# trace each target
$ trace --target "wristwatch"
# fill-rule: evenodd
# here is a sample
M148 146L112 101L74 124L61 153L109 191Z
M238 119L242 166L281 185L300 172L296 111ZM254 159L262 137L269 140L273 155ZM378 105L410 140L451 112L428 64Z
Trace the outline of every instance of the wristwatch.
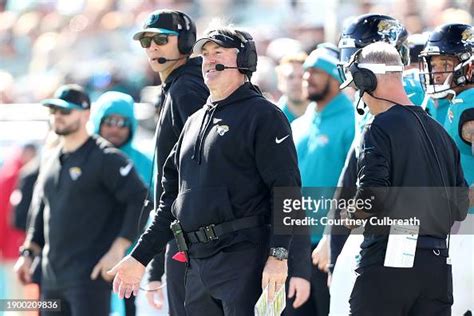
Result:
M20 247L19 252L19 256L27 257L32 258L36 257L32 249L28 248Z
M274 257L279 260L284 260L288 259L288 250L282 247L278 247L276 248L270 248L270 256Z

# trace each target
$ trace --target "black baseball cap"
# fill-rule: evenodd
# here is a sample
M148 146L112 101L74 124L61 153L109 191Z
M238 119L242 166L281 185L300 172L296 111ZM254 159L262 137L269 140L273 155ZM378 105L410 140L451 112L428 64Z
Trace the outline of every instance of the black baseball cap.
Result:
M158 33L174 35L179 35L179 32L185 28L181 24L178 11L170 10L156 10L149 15L143 26L142 30L135 33L133 37L134 40L138 40L142 37L144 33Z
M57 89L55 93L53 98L44 100L41 103L42 105L47 106L54 106L68 109L77 110L83 110L90 109L91 104L90 99L88 95L82 87L76 84L67 84L69 85L64 85Z
M193 47L193 53L197 54L201 54L202 48L205 44L211 41L222 47L227 48L234 48L241 49L244 45L241 40L237 36L217 31L215 31L208 34L207 36L197 40Z

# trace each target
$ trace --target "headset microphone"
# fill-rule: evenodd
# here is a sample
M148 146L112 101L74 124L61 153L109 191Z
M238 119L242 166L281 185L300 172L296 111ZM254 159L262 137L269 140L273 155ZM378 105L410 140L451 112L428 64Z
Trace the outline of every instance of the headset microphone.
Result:
M247 70L250 68L238 67L234 67L226 66L222 64L216 64L215 66L215 70L218 71L222 71L226 69L236 69Z
M157 58L157 60L159 64L163 64L170 61L175 61L186 58L188 56L183 56L183 57L172 59L170 59L162 57Z
M356 110L359 115L364 115L365 113L364 109L360 108L359 109L359 105L365 92L366 91L362 90L360 92L359 99L356 105ZM365 108L365 104L364 102L364 106Z

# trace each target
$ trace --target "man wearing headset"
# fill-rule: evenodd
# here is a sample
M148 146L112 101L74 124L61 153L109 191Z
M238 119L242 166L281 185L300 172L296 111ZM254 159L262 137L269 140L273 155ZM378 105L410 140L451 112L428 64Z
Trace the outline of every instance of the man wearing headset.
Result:
M406 95L402 82L403 65L396 49L387 43L378 42L367 46L355 54L345 68L351 75L341 87L353 84L361 93L362 99L375 118L366 127L362 136L361 151L358 157L358 183L355 199L373 199L373 208L360 208L353 212L343 211L341 215L349 224L351 220L388 217L399 219L415 215L420 223L410 226L416 230L405 237L397 234L401 227L393 224L386 228L372 221L365 225L364 240L361 245L360 261L357 269L358 275L350 299L351 315L451 315L452 295L452 278L446 238L454 221L462 221L466 217L468 206L468 190L454 190L455 194L449 196L454 205L447 205L443 194L432 194L436 190L429 191L429 200L425 194L411 194L409 200L403 197L405 186L411 192L417 188L443 187L447 190L467 188L460 162L460 155L455 143L442 127L420 107L415 107ZM398 245L394 246L395 236L405 238ZM441 223L439 218L446 219L447 223Z
M288 246L292 236L280 234L269 225L274 212L271 201L274 187L300 187L301 183L290 126L284 114L273 104L264 98L259 89L248 81L256 69L257 59L255 45L250 34L230 27L219 27L209 31L205 37L196 42L193 51L203 57L202 73L206 84L210 90L210 96L205 106L189 118L178 141L165 164L163 180L164 189L159 209L152 225L142 236L134 251L109 272L115 274L114 289L122 297L137 293L145 266L155 253L163 248L167 241L172 238L172 230L184 252L183 256L188 262L185 287L185 308L187 315L251 315L263 288L268 287L270 299L285 282L287 275ZM294 305L300 306L309 296L309 286L301 293L299 284L309 279L309 264L306 269L294 269L289 287L290 295L296 295ZM307 257L309 262L309 236L307 235L298 242L307 243Z
M204 84L201 72L202 59L200 57L190 58L196 38L196 28L194 22L184 12L168 10L158 10L150 14L141 30L134 35L133 39L139 41L147 56L152 69L159 74L162 84L162 91L159 106L161 110L156 132L156 143L155 148L157 177L155 181L154 199L158 202L163 191L162 186L163 167L168 156L177 141L185 122L189 116L204 105L210 92ZM165 257L166 265L168 299L170 315L184 315L184 278L185 264L172 258L177 252L177 247L174 241L169 242ZM163 297L160 287L163 273L163 256L159 254L151 264L150 275L150 282L147 287L147 299L152 306L160 308ZM159 203L155 203L156 211Z

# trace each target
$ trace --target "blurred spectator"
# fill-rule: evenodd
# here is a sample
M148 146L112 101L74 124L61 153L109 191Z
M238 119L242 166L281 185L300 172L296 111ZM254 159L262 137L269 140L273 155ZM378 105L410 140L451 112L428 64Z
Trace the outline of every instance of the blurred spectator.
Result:
M22 297L21 292L21 288L11 272L13 268L14 262L18 256L18 249L24 239L24 233L20 230L16 229L11 225L13 216L10 201L11 195L17 184L21 168L35 157L36 153L36 149L34 145L27 144L21 148L17 148L9 155L0 168L0 259L0 270L4 270L10 272L4 274L0 271L0 280L2 284L8 284L8 292L4 293L5 297L14 298ZM6 279L1 279L3 274Z
M252 83L256 84L261 90L264 96L271 101L276 102L279 98L281 94L278 89L277 78L276 70L275 69L276 65L272 59L266 56L258 56L258 64L256 72L253 75L251 79Z
M309 102L303 88L303 72L304 74L303 64L308 55L303 52L299 52L299 53L287 55L280 60L280 64L276 67L278 82L278 88L282 95L278 101L278 105L288 119L290 123L296 118L300 116L304 113Z
M302 44L298 41L294 39L288 38L277 38L270 42L268 46L266 52L266 56L270 57L277 64L284 56L288 55L297 54L304 51Z

